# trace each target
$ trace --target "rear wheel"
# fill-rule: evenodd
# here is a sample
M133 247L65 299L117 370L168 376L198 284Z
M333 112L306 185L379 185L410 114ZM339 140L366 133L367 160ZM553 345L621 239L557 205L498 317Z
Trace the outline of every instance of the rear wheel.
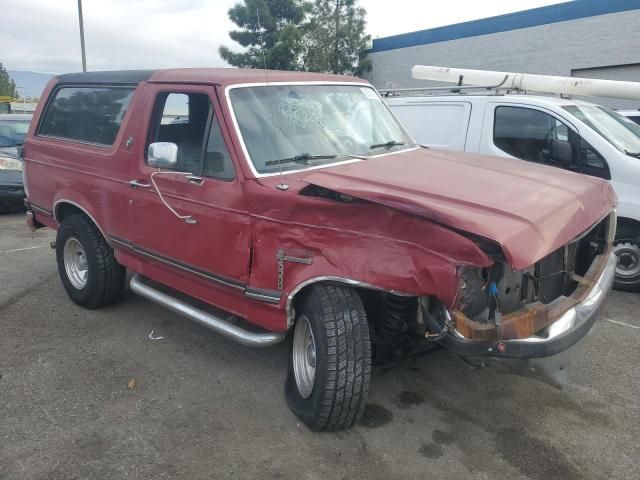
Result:
M354 290L340 286L320 284L310 287L300 305L291 345L288 374L285 390L288 403L293 412L312 430L323 431L336 431L351 427L362 414L367 399L371 372L371 351L368 325L364 308L359 296Z
M617 257L615 284L614 285L617 290L628 291L640 291L640 229L624 225L618 227L614 244L614 252Z
M63 219L57 233L56 240L56 255L59 274L66 291L71 299L77 304L90 309L97 308L114 302L120 299L124 291L126 270L116 260L113 251L104 238L99 230L86 216L79 214L73 214Z

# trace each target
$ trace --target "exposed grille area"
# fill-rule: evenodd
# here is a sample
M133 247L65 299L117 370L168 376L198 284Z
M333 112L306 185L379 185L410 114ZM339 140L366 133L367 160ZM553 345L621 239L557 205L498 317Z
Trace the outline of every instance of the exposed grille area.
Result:
M528 269L513 272L507 264L498 262L489 268L463 271L463 288L461 299L461 311L473 321L494 323L497 311L504 315L517 311L529 304L536 303L548 304L562 296L569 296L575 291L581 277L585 275L595 258L606 250L609 232L609 223L616 218L608 216L579 237L543 258Z
M526 275L527 283L532 284L523 289L523 300L538 301L547 304L562 295L571 295L578 284L578 278L583 276L587 272L595 257L605 251L607 244L607 236L609 221L609 216L579 238L552 253L535 264L533 274Z

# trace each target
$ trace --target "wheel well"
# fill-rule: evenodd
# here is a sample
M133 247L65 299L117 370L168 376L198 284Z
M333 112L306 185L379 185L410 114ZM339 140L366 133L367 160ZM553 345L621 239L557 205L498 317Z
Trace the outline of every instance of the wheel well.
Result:
M61 223L63 219L73 214L81 214L88 218L89 218L85 211L75 205L68 203L62 202L57 204L54 211L54 216L58 223Z
M353 282L351 282L346 280L332 279L330 280L322 280L314 281L293 292L292 298L287 303L287 317L288 327L294 326L295 320L295 312L299 310L300 305L313 286L321 284L332 284L341 286L351 288L357 292L364 302L364 297L367 295L381 295L385 292L374 287L360 286Z
M297 290L293 291L291 297L286 306L287 322L288 329L293 326L295 322L295 312L299 310L300 305L313 286L321 284L332 284L350 288L357 292L363 303L369 315L368 305L376 305L376 298L382 299L385 294L390 294L395 292L389 292L374 286L346 279L333 278L312 280ZM400 294L399 297L413 297L413 295L404 295Z
M59 225L63 220L63 219L71 215L78 214L82 215L86 218L92 223L96 226L102 235L108 242L108 238L105 234L101 227L89 213L85 210L79 206L75 204L68 201L59 201L54 207L54 217Z

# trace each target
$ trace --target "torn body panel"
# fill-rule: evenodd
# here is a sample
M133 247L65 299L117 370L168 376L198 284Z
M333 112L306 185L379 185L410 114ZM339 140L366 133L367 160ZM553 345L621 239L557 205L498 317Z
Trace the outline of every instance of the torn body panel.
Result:
M250 285L258 288L279 289L278 251L294 257L304 251L309 262L284 262L282 291L288 293L307 280L317 277L338 277L374 286L381 290L414 295L435 295L449 306L453 305L458 285L457 268L461 265L485 267L494 263L474 242L447 228L394 209L368 202L340 203L332 200L299 194L304 182L290 182L290 189L284 193L268 185L246 182L245 191L251 200L252 236L254 240ZM263 183L277 183L277 179L263 179Z

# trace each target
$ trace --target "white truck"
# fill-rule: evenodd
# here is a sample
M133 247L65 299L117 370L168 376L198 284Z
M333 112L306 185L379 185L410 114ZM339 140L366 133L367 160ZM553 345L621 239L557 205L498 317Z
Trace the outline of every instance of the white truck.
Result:
M567 94L606 96L640 99L640 84L625 82L530 75L437 67L415 66L412 72L415 78L437 81L457 81L459 86L415 89L380 90L386 102L418 143L432 148L457 150L473 153L506 157L539 163L609 180L614 188L619 200L617 210L618 220L615 250L618 257L615 287L622 290L640 291L640 125L608 108L568 98ZM546 92L538 94L526 93L532 90Z

